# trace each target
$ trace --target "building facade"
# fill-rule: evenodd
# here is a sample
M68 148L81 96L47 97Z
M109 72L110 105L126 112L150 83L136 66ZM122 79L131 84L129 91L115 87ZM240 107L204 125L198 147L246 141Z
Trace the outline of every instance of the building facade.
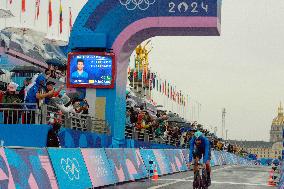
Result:
M284 121L283 108L281 102L280 105L278 108L278 113L277 117L274 118L272 122L270 133L270 142L282 142L283 140L282 134L284 127Z
M278 108L278 116L273 119L270 132L270 142L262 141L229 141L229 142L238 146L244 150L245 151L251 154L256 154L258 158L277 158L282 157L283 143L282 145L283 139L284 120L283 109L281 102Z

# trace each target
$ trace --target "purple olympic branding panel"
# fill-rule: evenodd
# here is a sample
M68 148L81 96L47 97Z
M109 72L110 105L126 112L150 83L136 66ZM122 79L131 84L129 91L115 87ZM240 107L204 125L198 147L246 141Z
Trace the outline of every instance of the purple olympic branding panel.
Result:
M93 187L97 187L116 183L116 180L114 176L106 155L104 149L100 149L96 148L98 149L81 149L81 151L89 173Z
M5 148L5 152L11 172L16 188L28 188L53 189L57 189L58 187L56 179L46 149L11 149Z
M171 168L175 174L175 172L178 172L187 170L187 168L186 163L182 154L181 150L175 149L165 149L164 151L169 161Z
M124 152L124 149L120 148L118 149L105 149L110 165L110 166L117 181L118 182L130 181L131 179L129 173L128 168L126 164Z
M58 183L60 189L71 189L88 188L92 188L92 184L83 158L80 149L72 149L48 148L48 151Z
M173 171L170 165L169 166L169 161L163 149L153 149L153 152L156 158L158 164L160 168L161 172L163 175L166 174L173 173Z
M144 178L148 177L147 176L147 171L141 156L139 149L135 149L127 148L129 149L124 149L125 158L126 164L130 178L130 180L134 180Z
M3 148L0 148L0 188L6 189L7 188L11 189L15 189L15 185L13 179L10 168L9 167L7 159Z

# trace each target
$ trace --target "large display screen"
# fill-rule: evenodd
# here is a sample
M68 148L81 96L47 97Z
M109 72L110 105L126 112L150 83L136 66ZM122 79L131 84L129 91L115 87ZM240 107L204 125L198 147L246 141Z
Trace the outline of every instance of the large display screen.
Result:
M113 53L89 52L77 52L75 53L70 53L68 56L67 77L67 86L71 88L73 87L75 88L79 87L88 88L114 88L115 68L115 57Z

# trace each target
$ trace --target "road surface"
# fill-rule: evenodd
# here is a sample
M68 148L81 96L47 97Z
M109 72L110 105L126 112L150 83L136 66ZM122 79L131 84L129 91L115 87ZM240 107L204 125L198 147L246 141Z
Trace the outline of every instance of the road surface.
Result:
M253 167L231 166L227 166L223 167L217 167L213 168L212 184L208 189L273 189L277 187L273 187L267 186L269 175L269 167ZM114 186L104 187L107 189L192 189L193 174L190 170L190 172L184 172L160 177L158 181L156 182L147 179L129 183L119 184Z

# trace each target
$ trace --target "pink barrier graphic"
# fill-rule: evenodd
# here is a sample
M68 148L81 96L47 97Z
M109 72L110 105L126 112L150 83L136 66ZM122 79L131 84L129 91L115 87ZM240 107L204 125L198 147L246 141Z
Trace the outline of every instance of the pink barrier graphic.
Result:
M15 189L15 185L13 179L8 163L5 153L3 148L0 148L0 188L4 188Z
M111 169L105 152L104 149L81 149L81 152L83 156L86 166L90 176L93 187L97 187L106 185L110 185L116 183L116 180Z
M9 149L4 149L8 162L10 169L16 188L25 188L54 189L58 189L58 187L54 172L47 152L46 149Z
M161 172L161 174L166 174L173 173L172 167L169 165L169 161L165 153L162 149L153 149L154 157L155 155L156 160Z

